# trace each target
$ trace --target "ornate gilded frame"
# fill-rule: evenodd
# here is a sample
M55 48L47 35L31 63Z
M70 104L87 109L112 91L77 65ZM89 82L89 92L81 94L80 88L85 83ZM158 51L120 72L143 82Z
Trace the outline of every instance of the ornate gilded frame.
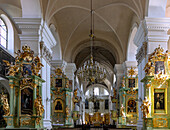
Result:
M29 88L33 90L34 89L30 86L25 86L20 89L19 100L20 107L19 108L19 116L32 116L29 114L21 114L21 91L26 88Z
M58 112L62 113L64 110L64 104L62 100L61 99L57 99L55 100L55 104L54 106L53 104L53 108L54 112L58 113ZM62 110L55 110L55 107L56 106L58 101L62 104Z
M152 93L151 91L152 95L151 93L152 97L151 98L153 104L152 105L151 110L152 108L152 114L155 115L166 115L167 113L167 88L152 88ZM164 90L164 104L165 106L164 111L166 112L161 112L155 113L154 105L155 99L154 98L155 90L159 91L155 93L162 92L158 90ZM160 109L160 111L161 111L161 110Z

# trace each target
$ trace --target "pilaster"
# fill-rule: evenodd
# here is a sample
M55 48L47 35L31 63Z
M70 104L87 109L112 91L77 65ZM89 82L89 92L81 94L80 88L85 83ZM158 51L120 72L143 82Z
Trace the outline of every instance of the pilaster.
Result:
M124 72L124 70L122 64L115 64L114 70L116 77L116 83L115 88L117 88L117 93L119 90L120 85L121 87L121 82Z
M39 31L41 24L41 18L23 18L19 17L21 18L14 18L15 23L17 24L19 29L20 29L21 33L20 35L19 33L19 37L21 42L21 47L26 44L30 46L30 48L34 51L35 55L38 55L39 53L40 48L39 47Z

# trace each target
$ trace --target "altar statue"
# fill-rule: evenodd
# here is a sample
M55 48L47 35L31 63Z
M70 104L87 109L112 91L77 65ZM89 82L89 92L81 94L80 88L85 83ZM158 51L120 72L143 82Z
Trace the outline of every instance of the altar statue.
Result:
M3 110L5 114L3 115L8 116L10 114L10 110L8 102L8 100L7 96L3 93L2 92L1 99L3 106Z
M149 113L149 108L150 104L148 99L147 98L146 96L144 101L143 99L143 102L141 106L140 107L143 113L143 118L147 118Z
M125 117L125 113L124 110L125 106L124 108L123 104L121 104L121 108L120 113L122 117Z

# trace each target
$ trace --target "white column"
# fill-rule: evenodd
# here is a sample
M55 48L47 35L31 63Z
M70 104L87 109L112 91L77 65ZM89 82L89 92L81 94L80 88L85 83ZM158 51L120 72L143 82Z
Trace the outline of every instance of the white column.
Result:
M46 114L47 116L46 111L47 113L46 106L46 90L47 82L44 82L42 85L42 101L44 108L45 112L44 110L44 119L46 119ZM41 61L44 66L42 70L41 76L42 74L42 79L46 81L46 62L42 57L42 61Z
M114 70L116 77L116 83L115 87L117 90L117 96L118 94L119 88L121 85L122 78L124 73L124 70L122 64L115 64Z
M43 95L46 95L46 101L45 99L46 103L46 114L45 112L46 116L45 117L47 118L44 118L44 127L48 128L46 129L51 129L52 127L51 126L51 122L49 121L51 121L50 117L51 113L51 102L50 98L51 100L50 93L50 66L47 62L46 67L46 88L44 93L46 93Z

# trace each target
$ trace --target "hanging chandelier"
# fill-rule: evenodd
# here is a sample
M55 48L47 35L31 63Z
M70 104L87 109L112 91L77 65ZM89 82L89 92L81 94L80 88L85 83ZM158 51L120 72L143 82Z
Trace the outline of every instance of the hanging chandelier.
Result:
M84 62L83 66L78 69L78 75L81 80L93 83L98 82L102 82L106 77L106 72L105 68L102 68L97 61L94 61L93 54L93 45L95 36L94 35L94 17L92 7L92 0L91 1L91 26L90 33L89 37L90 35L91 49L91 54L90 59Z

